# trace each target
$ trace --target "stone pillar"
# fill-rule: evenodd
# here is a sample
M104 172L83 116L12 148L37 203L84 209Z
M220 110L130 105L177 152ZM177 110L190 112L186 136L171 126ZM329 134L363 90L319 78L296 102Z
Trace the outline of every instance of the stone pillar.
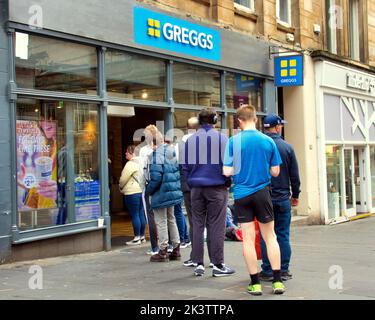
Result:
M300 204L297 210L298 215L308 215L311 224L322 224L320 212L321 211L320 204L319 180L318 161L317 130L315 96L315 88L314 65L312 59L308 56L304 56L304 86L284 88L284 118L289 123L285 125L285 139L294 147L299 164L299 169L301 180L301 185Z

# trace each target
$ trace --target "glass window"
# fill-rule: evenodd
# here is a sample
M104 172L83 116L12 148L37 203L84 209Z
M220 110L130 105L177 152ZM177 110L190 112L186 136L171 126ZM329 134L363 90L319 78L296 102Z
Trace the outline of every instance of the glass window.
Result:
M96 94L97 86L97 53L96 48L54 39L41 37L17 32L15 35L16 82L18 87L36 89L80 93L86 94L87 93Z
M242 104L249 104L255 107L257 111L263 111L263 82L261 79L250 76L232 73L226 73L226 103L228 108L235 109L239 108Z
M340 147L336 145L327 145L326 148L326 158L327 180L328 202L328 219L332 219L340 216L341 208L341 202L340 200L342 195L341 192L341 172L340 168L341 164L341 156L340 158L341 151Z
M166 66L164 61L159 59L147 57L140 55L110 50L106 54L106 73L107 89L109 96L127 99L134 99L154 101L166 101Z
M340 26L338 24L340 19L336 16L340 14L341 14L340 7L335 5L335 0L326 0L326 18L327 38L327 42L328 50L333 53L337 55L337 30Z
M234 2L240 5L248 8L252 10L254 10L254 0L235 0Z
M356 60L360 60L360 43L361 39L360 18L360 7L359 0L350 0L349 3L350 11L349 15L350 19L349 23L350 25L350 55L352 59Z
M61 101L52 101L28 99L19 99L17 103L17 120L16 124L17 144L17 173L19 226L20 230L34 229L48 226L72 223L79 221L96 219L100 216L99 184L98 117L98 105Z
M291 25L291 0L277 0L276 4L277 10L277 17L279 20L288 24Z
M199 112L197 111L178 110L174 110L176 111L173 114L174 124L174 128L177 129L184 131L186 134L188 129L187 126L188 119L192 117L198 117Z
M199 105L207 107L211 107L220 108L220 76L219 72L211 69L175 62L173 66L173 94L174 102L178 104Z
M240 129L238 119L236 115L237 114L228 114L227 119L227 123L228 135L231 136L232 136L240 132ZM262 132L264 131L263 122L264 116L259 116L258 114L257 118L258 118L256 125L257 130L261 131Z

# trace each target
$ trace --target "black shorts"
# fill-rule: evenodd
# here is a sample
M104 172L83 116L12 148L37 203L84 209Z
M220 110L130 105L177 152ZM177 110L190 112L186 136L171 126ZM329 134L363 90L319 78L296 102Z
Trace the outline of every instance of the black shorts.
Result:
M260 223L266 224L274 220L273 206L269 187L268 186L264 188L251 195L234 201L235 211L236 218L238 223L246 223L253 222L255 217Z

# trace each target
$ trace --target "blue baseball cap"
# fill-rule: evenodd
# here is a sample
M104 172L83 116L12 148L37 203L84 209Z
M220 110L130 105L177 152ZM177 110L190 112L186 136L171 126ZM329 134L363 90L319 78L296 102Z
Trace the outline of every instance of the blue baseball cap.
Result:
M283 125L287 123L285 120L284 120L279 116L275 114L270 114L265 117L263 121L264 125L265 128L269 128L274 127L278 125Z

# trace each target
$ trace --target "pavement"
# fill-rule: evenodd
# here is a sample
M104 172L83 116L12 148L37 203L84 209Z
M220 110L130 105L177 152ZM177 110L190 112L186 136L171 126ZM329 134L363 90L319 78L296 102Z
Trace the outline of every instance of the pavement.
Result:
M55 299L60 300L84 299L95 300L131 299L168 300L172 299L183 300L276 300L292 299L296 300L325 299L375 299L375 217L330 226L292 226L291 233L293 255L291 268L294 278L286 282L287 292L281 296L271 295L271 283L263 283L264 296L252 297L246 291L249 280L242 254L242 244L238 242L225 242L226 264L237 271L233 277L213 278L210 270L207 266L205 277L198 278L193 275L193 268L182 267L182 261L188 258L190 249L182 249L183 260L169 263L150 263L146 252L149 248L147 244L139 247L125 246L112 251L77 255L2 265L0 267L0 300L18 299L45 300ZM43 276L37 279L30 268L35 265L40 266ZM42 285L42 289L32 289L34 284Z

